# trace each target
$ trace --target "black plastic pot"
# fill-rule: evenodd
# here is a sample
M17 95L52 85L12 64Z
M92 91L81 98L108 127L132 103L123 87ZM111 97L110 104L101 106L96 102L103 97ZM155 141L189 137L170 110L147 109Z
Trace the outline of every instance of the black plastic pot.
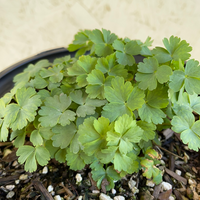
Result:
M13 79L15 75L21 72L30 64L34 64L40 60L43 59L48 59L51 63L54 59L59 58L67 55L71 55L72 58L75 54L75 52L69 52L66 48L62 47L62 48L53 49L48 51L43 52L34 56L21 61L13 65L1 72L0 73L0 97L1 97L6 93L10 91L13 87ZM143 57L139 55L137 56L135 56L135 58L136 62L141 62L143 59Z

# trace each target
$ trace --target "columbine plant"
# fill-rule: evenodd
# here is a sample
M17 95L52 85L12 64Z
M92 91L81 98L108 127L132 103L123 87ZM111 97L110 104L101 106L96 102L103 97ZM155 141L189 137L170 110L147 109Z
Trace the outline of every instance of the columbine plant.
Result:
M153 148L153 143L158 143L158 130L169 128L180 134L180 138L191 149L198 151L200 147L200 120L195 121L195 115L200 115L200 69L199 62L192 59L188 61L192 49L186 41L174 36L163 40L165 48L157 47L152 50L148 49L152 42L149 36L144 43L138 40L122 39L109 31L103 30L81 31L76 34L73 43L69 45L68 51L76 51L74 57L67 56L56 59L51 63L47 60L42 60L35 64L31 64L21 73L15 76L14 80L15 84L14 88L0 99L0 140L5 141L9 139L18 148L17 153L20 163L25 163L25 170L32 172L37 169L37 165L46 165L50 159L54 158L61 163L66 161L72 170L80 170L89 164L92 171L93 179L97 181L98 188L104 178L108 180L107 190L114 188L114 182L124 176L141 170L144 176L152 179L157 185L162 179L162 173L156 166L161 156ZM134 55L140 55L144 57L143 62L136 63Z

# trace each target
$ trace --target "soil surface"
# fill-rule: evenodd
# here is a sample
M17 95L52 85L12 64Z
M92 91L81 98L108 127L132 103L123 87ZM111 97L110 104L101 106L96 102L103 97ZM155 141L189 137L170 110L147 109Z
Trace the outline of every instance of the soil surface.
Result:
M10 142L0 143L0 200L7 199L11 199L22 200L26 199L57 200L62 198L65 199L81 199L86 200L99 199L102 194L105 194L107 199L111 198L116 200L121 199L139 199L143 200L156 199L162 200L173 199L183 200L188 199L200 200L200 153L189 150L181 141L178 134L174 133L170 129L163 131L161 141L163 146L153 146L162 156L162 163L159 167L163 172L163 182L158 185L154 185L152 181L143 177L141 172L127 176L115 183L115 187L113 190L106 192L105 187L106 181L102 183L102 189L100 190L96 187L96 183L92 178L89 167L87 165L82 171L73 171L68 168L67 164L61 164L52 159L47 166L44 167L38 166L37 172L31 173L24 171L24 165L20 165L17 161L16 150ZM77 174L82 178L81 182L77 183Z

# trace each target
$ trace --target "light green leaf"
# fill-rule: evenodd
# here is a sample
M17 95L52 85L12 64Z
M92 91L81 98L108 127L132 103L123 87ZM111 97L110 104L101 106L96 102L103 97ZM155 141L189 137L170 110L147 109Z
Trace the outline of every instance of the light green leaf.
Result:
M138 71L136 74L136 79L139 83L138 87L146 91L146 89L153 90L157 87L157 82L161 83L162 84L168 81L171 74L172 74L172 70L169 66L165 65L159 66L157 59L153 57L148 57L150 58L145 58L143 61L138 64Z
M173 36L172 35L169 39L169 40L166 38L163 39L163 43L164 43L166 49L165 49L161 47L157 47L153 49L153 53L158 60L159 63L165 63L172 60L176 60L176 61L180 59L183 61L185 61L191 57L189 56L191 56L189 52L193 49L192 48L185 40L181 40L180 38Z
M112 44L115 39L117 39L117 37L114 33L110 34L112 33L108 30L102 29L102 33L100 30L96 29L94 30L93 30L89 37L91 40L95 45L95 52L98 56L102 56L104 57L108 55L113 53L113 48L111 44Z
M76 90L70 93L70 98L76 103L80 105L77 109L76 112L77 116L80 117L86 117L86 115L94 115L96 107L100 107L103 106L106 102L106 100L90 99L84 92L83 94L81 90Z
M86 92L87 92L90 98L96 98L96 97L100 99L104 99L105 98L104 91L105 86L109 86L111 85L111 81L113 78L112 76L108 76L105 78L104 74L99 70L95 69L88 75L87 80L88 84L86 88Z
M70 167L70 169L75 170L81 170L86 166L84 165L89 164L93 162L94 158L85 154L84 152L80 151L76 154L72 153L69 149L67 150L66 159L67 163Z
M32 79L31 78L30 83L27 84L28 86L33 87L37 89L41 89L45 88L48 84L47 81L38 74L37 74L34 79Z
M199 62L194 60L189 60L186 64L185 68L185 72L181 71L175 71L171 77L170 78L170 82L169 86L174 92L178 92L184 84L184 88L185 87L187 93L191 95L195 93L198 94L200 94L200 69Z
M41 70L40 74L42 78L46 78L49 77L49 79L52 83L56 83L61 81L63 79L63 75L62 70L64 66L62 65L56 65L51 68Z
M199 130L200 126L200 122L199 120L195 122L195 119L193 114L189 112L182 110L183 111L179 112L177 116L174 116L171 122L172 126L172 130L178 133L181 133L180 137L184 144L188 144L188 147L193 150L198 151L200 147L200 132Z
M194 95L188 95L190 104L190 106L193 110L194 111L199 114L200 114L200 97L196 94L192 94Z
M49 159L50 159L50 155L48 151L45 147L41 146L35 147L35 148L31 146L25 145L18 148L16 155L19 156L18 162L19 161L22 165L25 161L25 170L31 172L35 171L37 168L37 162L42 166L46 165L47 164Z
M140 121L142 120L138 121L137 120L137 124L143 131L142 139L146 141L153 140L155 138L155 134L156 126L152 123L148 123L144 121Z
M69 110L68 109L71 103L71 99L65 94L61 93L58 97L58 95L54 95L53 97L47 97L45 102L45 106L42 106L40 110L39 109L39 114L42 116L39 118L39 122L40 120L42 126L47 127L52 127L56 125L56 124L60 124L63 126L70 124L70 121L74 121L75 119L75 115L76 115L73 111Z
M76 80L78 84L78 86L83 87L87 85L87 81L86 79L88 74L94 69L97 62L97 58L93 57L91 57L87 55L88 56L81 56L78 61L73 64L73 66L67 69L70 76L77 76Z
M50 64L48 60L42 60L38 61L35 65L31 64L29 64L27 68L25 68L23 72L20 73L15 76L13 81L15 82L15 85L17 85L21 83L22 83L26 84L29 80L31 77L35 77L38 72L43 68L50 66Z
M45 147L41 146L37 146L35 150L35 156L37 161L39 165L43 166L47 164L50 159L50 155L49 152Z
M91 118L86 118L83 123L84 124L79 125L78 133L79 135L79 141L84 148L83 150L86 154L90 156L96 153L105 147L106 143L106 141L105 137L107 132L112 129L112 123L110 126L109 121L107 118L101 117L98 120L93 117L89 117Z
M16 102L18 103L11 103L6 107L6 111L5 122L8 124L10 124L10 127L14 130L19 130L23 128L27 125L28 121L31 122L35 119L36 114L36 110L37 110L41 103L40 97L39 95L35 95L36 93L34 89L29 87L28 89L24 88L18 89L15 96L16 96Z
M161 109L157 108L155 108L145 103L144 105L143 103L142 109L141 107L138 111L140 117L142 121L145 121L149 123L153 122L155 124L162 124L163 120L163 117L164 119L166 115L165 114Z
M118 170L119 172L124 171L130 174L131 174L138 171L138 162L134 160L130 157L126 155L122 154L121 154L118 152L115 153L113 164L114 162L114 169Z
M70 123L69 125L65 126L58 125L52 128L52 130L55 134L56 133L51 139L53 140L53 146L57 147L61 147L59 148L63 149L65 148L68 147L71 142L77 131L76 126L75 127L74 123Z
M43 143L43 139L39 131L40 130L35 130L33 131L32 131L30 136L30 140L33 144L35 146L44 144Z
M18 148L23 145L24 145L26 133L25 129L21 129L23 130L17 130L12 132L10 137L10 141L11 141L15 138L14 142L13 143L14 146Z
M121 65L116 62L115 54L112 54L110 55L105 58L103 57L98 59L97 63L95 67L95 69L96 69L100 70L103 74L107 73L110 76L121 76L125 78L126 78L128 73L127 74L127 70L126 70L124 65Z
M133 144L131 143L137 143L142 139L143 131L138 125L137 127L136 121L131 117L126 114L122 116L118 118L118 119L115 123L114 127L114 131L112 131L112 130L107 133L107 137L108 145L111 146L118 146L119 148L119 152L122 154L126 154L131 151L132 151L133 147Z
M114 49L118 50L116 52L116 54L117 60L119 64L132 66L135 62L133 55L137 55L140 54L141 49L140 45L138 45L137 41L130 41L125 44L121 41L119 40L115 40L113 44Z
M102 115L110 119L110 121L113 121L118 117L124 114L133 115L132 111L139 108L143 105L144 101L144 95L143 91L133 87L131 83L132 82L126 81L124 84L124 80L123 77L115 77L111 82L112 87L109 86L105 87L105 95L106 99L111 103L106 104L103 108L103 110Z

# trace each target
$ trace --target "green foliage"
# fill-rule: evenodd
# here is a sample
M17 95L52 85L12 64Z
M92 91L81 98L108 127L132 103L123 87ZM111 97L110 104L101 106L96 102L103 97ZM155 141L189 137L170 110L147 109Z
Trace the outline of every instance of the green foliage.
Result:
M25 163L25 170L31 172L37 170L37 164L44 166L48 163L49 159L54 158L61 163L66 163L72 170L81 170L87 165L91 168L92 176L99 188L107 181L106 189L109 190L114 187L114 182L129 174L144 171L142 175L158 184L162 181L162 174L157 166L161 157L153 148L153 144L158 141L160 129L171 128L180 135L180 139L192 150L198 151L200 147L200 123L198 119L200 114L200 72L199 61L189 60L191 48L186 41L174 36L163 40L165 48L157 47L151 50L152 41L149 36L145 42L134 40L118 38L116 35L105 29L99 30L82 30L76 34L73 43L69 45L68 51L76 51L74 57L67 56L55 59L52 64L47 60L41 60L35 64L31 64L22 72L14 77L14 88L0 99L0 141L12 141L14 146L18 148L17 153L20 163ZM144 56L143 62L137 63L135 57L138 53Z

